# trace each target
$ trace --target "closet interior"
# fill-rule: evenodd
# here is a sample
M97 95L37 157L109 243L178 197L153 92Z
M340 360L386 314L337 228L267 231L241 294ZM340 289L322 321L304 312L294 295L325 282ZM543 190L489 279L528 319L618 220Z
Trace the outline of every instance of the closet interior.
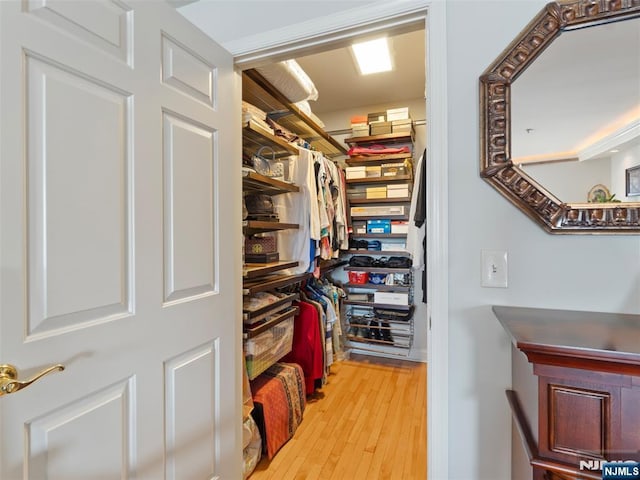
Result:
M319 96L314 83L300 65L311 65L310 59L300 58L242 72L243 192L243 248L244 474L247 479L262 457L271 460L294 433L302 421L307 399L326 386L332 365L356 353L418 361L426 361L426 300L424 292L424 194L425 101L423 97L387 102L383 91L373 104L327 113L326 125L309 106ZM424 31L410 34L413 41L424 41ZM424 67L424 44L419 61Z

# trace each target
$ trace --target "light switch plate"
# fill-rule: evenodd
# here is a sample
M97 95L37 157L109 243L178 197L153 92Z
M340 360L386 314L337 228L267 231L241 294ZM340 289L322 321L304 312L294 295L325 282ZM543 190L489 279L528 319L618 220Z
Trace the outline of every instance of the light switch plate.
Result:
M508 256L506 251L500 250L481 250L481 287L507 288L508 284Z

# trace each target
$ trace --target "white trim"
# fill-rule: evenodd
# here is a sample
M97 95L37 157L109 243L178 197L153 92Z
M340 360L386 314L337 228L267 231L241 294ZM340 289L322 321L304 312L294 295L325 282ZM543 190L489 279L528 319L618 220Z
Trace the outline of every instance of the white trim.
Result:
M428 427L428 480L444 480L449 477L448 398L448 360L449 348L448 285L448 176L446 14L446 3L439 0L418 0L420 1L384 2L313 20L313 26L307 22L254 37L247 37L242 41L224 45L234 53L236 65L240 68L250 68L256 64L277 61L287 54L291 59L304 51L375 31L387 30L411 23L424 22L426 12L427 71L427 218L428 314L432 320L428 336Z
M281 28L227 42L222 45L233 54L237 65L247 69L267 60L271 62L290 58L295 51L320 47L329 43L336 43L353 37L410 25L422 21L425 11L430 3L428 0L409 0L407 1L381 1L367 6L343 11L323 17L317 17L307 21Z
M448 132L446 2L434 1L428 9L426 35L427 49L427 164L427 292L429 324L428 343L428 403L428 480L449 479L449 439L448 435L449 411L448 358L449 354L448 219Z
M622 145L632 141L640 137L640 119L635 119L635 120L618 129L605 137L583 149L578 154L579 161L589 160L590 159L608 153L611 149L621 148Z

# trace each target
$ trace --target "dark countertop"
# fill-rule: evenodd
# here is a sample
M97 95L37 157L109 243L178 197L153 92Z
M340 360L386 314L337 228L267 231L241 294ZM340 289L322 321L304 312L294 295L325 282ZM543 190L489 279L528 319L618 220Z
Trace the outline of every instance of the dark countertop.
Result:
M530 361L541 356L573 358L598 362L632 365L640 367L640 314L605 313L502 306L494 306L493 311L500 322L511 337L515 345L527 355ZM545 360L543 363L556 363Z

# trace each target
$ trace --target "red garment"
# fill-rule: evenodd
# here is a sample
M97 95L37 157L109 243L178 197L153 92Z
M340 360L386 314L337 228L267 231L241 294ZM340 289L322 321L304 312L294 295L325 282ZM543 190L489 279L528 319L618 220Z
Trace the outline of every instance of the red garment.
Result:
M384 145L380 145L376 144L365 147L351 147L347 153L351 156L358 155L372 155L391 154L410 153L410 149L406 146L402 147L385 147Z
M322 339L320 335L318 312L314 306L305 302L294 302L299 308L299 312L294 318L294 327L292 351L280 361L300 364L304 373L306 394L312 394L315 389L315 380L323 378L323 346Z

